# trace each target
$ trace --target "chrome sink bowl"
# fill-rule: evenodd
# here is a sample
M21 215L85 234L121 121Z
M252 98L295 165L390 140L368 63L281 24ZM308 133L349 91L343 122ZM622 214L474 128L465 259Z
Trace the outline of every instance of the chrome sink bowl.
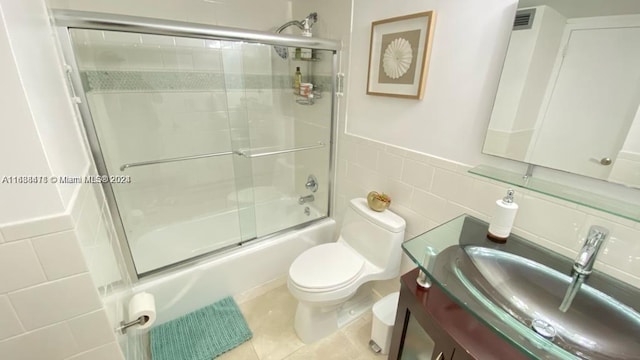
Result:
M570 276L532 260L500 250L477 246L456 247L446 249L458 253L450 259L455 259L452 270L467 290L493 313L525 332L530 331L532 336L542 336L570 354L583 359L640 359L640 314L634 309L586 283L582 285L566 314L558 309L571 281ZM632 295L640 297L640 292Z

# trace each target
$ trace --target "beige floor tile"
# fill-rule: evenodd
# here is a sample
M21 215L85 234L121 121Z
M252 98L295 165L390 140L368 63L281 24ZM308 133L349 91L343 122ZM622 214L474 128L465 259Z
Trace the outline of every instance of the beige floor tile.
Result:
M227 360L315 360L385 360L387 356L377 355L369 349L372 315L370 310L360 318L330 336L315 343L307 345L301 342L295 333L294 326L294 320L297 301L290 294L287 288L285 284L239 305L254 335L251 341L223 355L220 359Z
M375 353L370 349L369 344L371 337L372 320L373 316L371 311L368 311L365 315L340 330L344 335L354 346L357 350L359 355L356 359L361 360L380 360L387 359L387 355L380 355Z
M360 354L356 346L349 341L342 332L338 331L324 339L318 341L314 343L301 348L286 358L286 360L340 360L355 359L359 358Z
M294 319L297 303L296 299L291 296L285 284L254 299L241 304L240 307L254 336L252 340L253 347L260 360L280 360L291 354L304 346L295 333L294 326Z
M217 358L215 360L259 360L258 356L254 350L253 345L251 340L248 341L233 349Z

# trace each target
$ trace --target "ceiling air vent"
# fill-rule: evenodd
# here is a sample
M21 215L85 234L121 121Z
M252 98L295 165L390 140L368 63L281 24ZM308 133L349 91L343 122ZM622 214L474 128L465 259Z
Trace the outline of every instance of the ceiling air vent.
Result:
M532 26L535 14L536 8L531 9L519 10L516 14L513 27L513 30L521 30L530 29Z

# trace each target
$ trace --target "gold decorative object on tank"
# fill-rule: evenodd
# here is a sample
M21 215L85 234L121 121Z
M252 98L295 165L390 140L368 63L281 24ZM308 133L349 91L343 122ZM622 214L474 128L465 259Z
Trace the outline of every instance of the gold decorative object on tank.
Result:
M386 210L389 206L391 202L391 198L387 195L383 193L379 193L375 191L370 191L367 196L367 202L369 207L373 210L379 212Z

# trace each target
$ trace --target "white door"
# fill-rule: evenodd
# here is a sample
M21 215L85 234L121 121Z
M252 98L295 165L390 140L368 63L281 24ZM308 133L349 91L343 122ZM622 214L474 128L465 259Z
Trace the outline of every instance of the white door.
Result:
M576 29L571 31L561 66L550 98L545 116L530 158L532 163L598 178L606 179L612 167L600 163L599 159L610 158L613 162L624 141L628 130L640 103L640 27L628 28Z

